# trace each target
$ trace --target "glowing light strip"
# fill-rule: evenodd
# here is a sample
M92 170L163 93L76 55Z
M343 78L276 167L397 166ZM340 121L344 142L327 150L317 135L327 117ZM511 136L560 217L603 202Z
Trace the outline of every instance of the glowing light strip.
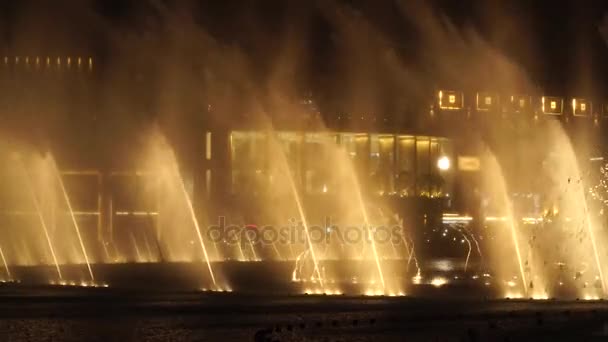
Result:
M157 174L156 172L148 171L134 170L136 171L116 171L110 172L110 176L145 176Z
M450 216L446 217L444 216L442 220L444 223L459 222L468 222L473 220L473 217L467 216Z
M124 211L117 211L116 210L115 215L120 216L157 216L160 214L157 212L152 212L136 211L132 212Z
M489 216L485 218L485 220L490 222L499 221L503 221L503 222L508 220L508 218L506 217L497 217Z
M74 211L73 214L77 216L96 216L100 215L100 212L94 211Z
M97 170L64 170L59 173L62 175L83 175L98 176L102 174Z
M12 64L16 66L22 64L29 68L31 59L36 66L36 67L40 67L41 59L44 59L46 62L46 67L51 67L53 63L51 63L51 57L48 56L44 57L37 56L30 58L29 56L25 56L22 58L19 56L14 56L12 59L8 56L4 56L4 62L5 66ZM54 57L56 68L61 68L62 64L66 64L68 69L71 67L73 58L71 56L67 56L63 57L64 62L62 62L62 56ZM83 57L74 57L74 58L79 69L82 67L83 61ZM85 57L88 62L88 69L91 70L93 69L93 57ZM22 59L25 62L21 63ZM14 63L9 63L12 61Z

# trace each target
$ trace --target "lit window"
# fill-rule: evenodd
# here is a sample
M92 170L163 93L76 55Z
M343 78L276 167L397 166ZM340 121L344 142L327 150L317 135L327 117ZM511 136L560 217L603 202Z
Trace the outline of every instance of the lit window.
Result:
M551 101L550 103L550 107L551 109L555 109L557 108L557 104L556 101Z
M489 106L492 105L492 98L488 96L489 97L485 97L485 104Z
M581 111L584 111L582 112L586 111L586 105L585 103L581 103L580 106Z
M520 99L519 102L519 106L520 108L524 108L525 106L525 101L524 99Z
M455 110L462 109L463 102L462 97L462 93L454 91L444 91L440 90L438 94L438 104L440 109L449 110Z

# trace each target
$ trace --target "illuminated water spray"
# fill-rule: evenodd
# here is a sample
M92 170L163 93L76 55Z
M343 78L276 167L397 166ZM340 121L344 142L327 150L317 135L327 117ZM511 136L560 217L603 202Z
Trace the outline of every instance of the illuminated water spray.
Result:
M392 250L394 255L395 259L398 259L399 257L399 253L395 244L393 240L391 239L390 241ZM380 215L385 221L387 220L386 216L382 210L383 209L379 208L378 211ZM409 249L406 245L406 250Z
M579 188L582 199L580 202L582 202L585 218L585 225L587 229L589 235L593 250L594 258L599 275L603 294L606 295L607 291L605 280L603 273L603 269L598 249L597 242L594 229L589 211L587 202L584 195L583 185L581 180L578 185L582 188ZM571 163L574 168L574 172L579 180L581 173L577 162ZM574 156L574 152L571 145L569 145L569 151L571 156Z
M320 269L318 264L318 260L314 250L308 225L304 211L298 191L289 166L286 160L282 150L280 147L276 148L281 152L279 159L281 163L281 166L286 172L292 194L297 207L298 213L304 229L306 237L307 244L314 266L314 270L321 286L324 290L324 281L321 275Z
M308 247L312 259L314 264L314 270L317 275L317 277L322 288L324 288L323 278L322 278L318 264L317 258L312 243L308 225L300 199L299 195L290 171L288 170L289 181L290 185L298 210L298 212L304 228Z
M284 259L282 255L276 246L275 242L273 240L272 245L274 252L275 250L276 255L279 260L283 260Z
M419 275L421 274L421 270L420 265L418 261L417 257L415 253L415 248L412 240L410 251L408 255L407 268L408 272L409 271L412 259L413 261L417 271L418 276Z
M460 228L473 240L473 241L476 247L478 254L483 263L483 255L481 250L480 245L477 239L474 234L470 231L464 226Z
M146 261L150 262L154 261L154 258L151 247L150 246L147 235L145 230L144 229L143 234L144 246L146 250L148 260Z
M560 149L553 152L552 156L556 158L558 168L555 175L557 183L564 185L569 189L571 194L562 197L561 201L563 208L559 208L566 218L570 217L578 222L582 222L591 242L592 255L582 244L577 244L572 240L570 248L574 249L569 254L572 263L591 262L595 263L599 277L603 294L606 295L607 291L602 262L600 250L604 250L598 244L602 242L596 236L596 231L589 210L583 178L574 148L568 135L558 123L552 123L551 130L548 131L554 133L555 145Z
M512 206L505 191L505 198L507 210L507 214L510 218L508 222L509 227L511 234L513 246L514 246L517 258L520 273L524 290L524 294L527 295L528 290L527 281L525 275L521 253L520 248L516 225L512 211Z
M136 253L136 261L138 262L142 262L144 261L140 251L139 247L135 238L132 231L129 231L129 236L132 244Z
M12 278L10 270L4 254L2 249L0 246L0 256L2 259L3 264L6 272L7 273L7 277L10 279Z
M242 246L241 247L242 242L240 236L238 239L238 242L234 244L238 247L238 251L240 256L240 261L247 261L247 259L244 253Z
M586 223L587 229L589 233L592 245L594 256L600 279L603 293L606 294L606 287L605 280L599 254L595 235L593 227L591 222L587 204L586 201L583 201L586 218Z
M370 238L371 245L378 273L383 289L386 290L386 287L384 277L380 263L375 242L375 238L372 233L367 211L365 206L361 192L360 186L356 176L354 170L351 170L351 175L355 190L359 206L364 219L364 223L368 231Z
M500 165L493 154L488 153L488 158L496 173L494 180L499 188L498 191L502 198L505 208L507 216L507 220L513 246L515 250L519 270L522 282L524 293L527 297L528 287L523 263L515 219L510 199L508 194L504 176L501 169Z
M468 246L467 255L465 260L464 271L465 272L467 271L468 265L469 262L472 249L472 245L465 232L457 227L454 227L448 224L446 227L453 230L461 235L463 239L464 242L465 240Z
M91 280L93 281L95 280L91 265L90 264L87 252L85 247L75 215L71 205L71 202L66 189L62 178L58 170L54 161L51 156L50 162L58 182L62 191L63 196L67 206L80 246L82 252L86 263Z
M301 273L302 275L302 269L303 265L301 263L301 259L307 254L308 250L305 250L297 256L295 260L295 264L294 268L292 272L292 281L297 282L301 280L302 278Z
M410 236L406 237L405 229L404 228L403 219L396 216L397 221L398 221L401 228L401 233L399 234L407 255L407 270L409 271L412 259L413 260L417 269L417 274L421 274L421 270L416 256L415 249L415 245L413 240Z
M601 209L600 214L604 215L608 206L608 164L605 164L600 170L602 177L600 180L599 184L595 185L590 191L593 198L599 202L603 208ZM604 286L604 279L601 272L602 272L600 267L600 275L604 292L606 289ZM596 261L599 267L599 259L596 251ZM589 219L589 215L587 211L586 213L587 219ZM598 249L594 246L594 252ZM587 210L587 205L585 205L585 210ZM595 240L595 236L593 236L593 240Z
M174 161L173 166L173 170L180 184L182 192L188 208L194 227L196 233L202 250L204 255L208 270L214 285L217 286L216 280L214 275L207 251L203 239L200 229L199 225L198 220L195 213L192 202L188 193L184 182L180 175L178 167Z
M253 260L253 261L257 261L259 260L257 254L255 250L254 244L250 236L249 235L247 230L246 229L245 233L251 252Z
M46 222L41 210L39 202L35 192L29 175L22 161L18 157L18 162L21 167L26 180L26 186L30 194L35 207L35 209L45 236L58 276L59 280L63 279L60 268L50 236L48 230Z

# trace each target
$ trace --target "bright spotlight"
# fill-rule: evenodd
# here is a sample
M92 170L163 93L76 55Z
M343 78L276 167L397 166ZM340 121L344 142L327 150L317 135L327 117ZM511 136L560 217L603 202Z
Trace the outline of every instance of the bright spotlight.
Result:
M450 167L450 160L447 156L443 156L439 158L437 162L437 166L440 170L444 171L449 169Z

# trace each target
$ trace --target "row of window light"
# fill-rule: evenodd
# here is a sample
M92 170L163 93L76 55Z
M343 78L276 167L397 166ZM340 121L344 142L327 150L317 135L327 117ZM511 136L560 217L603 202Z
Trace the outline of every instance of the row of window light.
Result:
M439 90L437 99L439 108L443 110L460 110L464 109L464 95L462 92L446 90ZM541 96L539 100L539 109L542 114L548 115L561 116L564 112L564 98L552 96ZM503 108L509 112L518 113L530 112L533 108L533 100L532 96L522 95L511 95L508 99ZM477 111L491 111L499 109L500 100L498 95L484 92L480 92L476 94L475 102ZM593 114L592 106L592 102L584 98L572 98L571 101L572 116L586 117ZM608 104L602 107L602 116L608 118Z
M68 69L73 67L77 69L88 68L89 71L93 69L93 57L72 57L68 56L64 57L41 57L37 56L35 57L23 56L25 57L17 56L3 56L3 63L5 67L12 66L18 66L22 65L26 67L32 66L38 68L43 67L48 68L55 67L60 68L64 67Z

